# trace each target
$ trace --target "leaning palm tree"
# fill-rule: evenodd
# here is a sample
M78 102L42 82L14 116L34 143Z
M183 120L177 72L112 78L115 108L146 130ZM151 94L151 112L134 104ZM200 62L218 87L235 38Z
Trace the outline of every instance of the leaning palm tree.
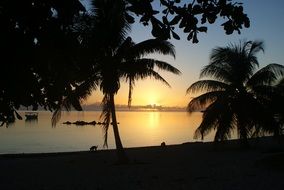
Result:
M127 37L130 27L125 18L126 14L124 1L97 0L93 2L95 8L93 19L91 17L92 25L87 27L84 31L89 31L81 36L81 40L83 44L85 65L89 65L89 70L86 74L86 80L76 86L71 93L64 97L61 105L53 117L54 121L58 121L61 108L65 107L69 109L73 102L79 102L87 97L92 90L100 89L104 95L102 102L103 110L101 116L104 121L103 129L105 133L104 138L104 145L107 146L108 132L110 124L112 125L119 162L123 162L128 161L120 138L116 115L114 97L119 91L121 82L126 80L129 84L129 96L128 105L131 106L132 91L136 81L148 77L158 80L169 86L166 80L158 73L156 69L167 71L176 74L180 74L180 71L166 62L146 57L144 56L154 53L158 53L175 57L175 53L174 46L169 42L157 39L151 39L135 44L130 37Z
M157 80L161 81L165 84L169 86L165 79L155 71L155 67L176 74L180 73L176 68L165 62L149 58L143 58L143 56L151 52L158 52L164 54L169 54L174 56L174 51L173 46L169 43L165 41L155 40L147 40L140 43L136 44L132 42L131 38L127 38L116 50L112 56L107 56L108 63L102 62L102 66L100 72L102 76L100 83L100 87L104 94L103 103L103 113L104 123L106 123L104 127L105 133L105 143L107 146L107 133L111 117L115 138L116 147L119 152L123 151L123 147L119 135L118 128L116 118L114 96L119 90L121 80L126 80L129 84L129 93L128 104L130 107L132 96L132 90L136 80L143 79L147 77L151 77ZM108 70L111 69L111 72Z
M259 66L256 54L260 51L264 51L262 42L254 41L247 41L237 45L231 44L226 47L219 47L213 50L210 59L210 63L202 69L200 77L207 77L208 79L198 81L194 83L187 89L187 93L195 93L199 91L205 91L205 93L192 99L189 103L187 108L188 112L204 110L203 119L200 125L195 132L195 138L201 137L202 138L213 130L216 130L214 141L222 141L230 138L232 131L237 130L240 139L243 145L247 145L247 139L254 134L259 134L260 132L271 133L276 132L276 124L272 113L264 106L259 97L261 94L257 90L270 85L276 80L277 76L283 74L283 65L272 64L254 74L255 70Z

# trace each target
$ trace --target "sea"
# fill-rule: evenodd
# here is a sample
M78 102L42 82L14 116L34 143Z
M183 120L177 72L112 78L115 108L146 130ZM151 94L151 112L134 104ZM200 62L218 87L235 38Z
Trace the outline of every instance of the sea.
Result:
M52 113L47 111L38 111L38 119L32 120L25 120L24 115L25 112L19 112L23 116L23 120L18 120L14 123L9 125L0 127L0 154L29 153L67 152L74 151L86 151L92 146L98 146L98 149L115 149L115 144L111 124L108 133L108 147L104 146L104 134L102 126L98 124L94 125L77 125L73 124L69 125L63 123L68 121L72 123L78 121L92 122L93 121L100 122L101 111L92 111L76 112L78 111L64 112L61 115L61 119L55 127L52 126L51 121ZM189 114L183 111L117 111L117 118L119 125L120 136L124 147L128 148L132 147L159 146L163 141L167 145L180 144L190 142L201 141L201 139L194 139L194 132L200 124L202 120L202 113L200 112ZM214 136L214 132L205 137L204 141L213 141Z

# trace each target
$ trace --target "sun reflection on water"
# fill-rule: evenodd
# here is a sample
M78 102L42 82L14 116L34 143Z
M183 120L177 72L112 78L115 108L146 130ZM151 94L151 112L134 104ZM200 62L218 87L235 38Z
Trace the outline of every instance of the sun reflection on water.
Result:
M148 125L148 127L153 128L153 127L157 127L160 121L159 122L160 118L160 113L158 112L153 111L155 112L151 112L147 113L149 114Z
M0 128L0 153L27 152L48 152L69 151L88 150L90 146L98 145L101 150L103 147L103 131L101 125L89 126L63 125L63 122L68 121L73 122L79 120L83 120L89 122L96 120L98 122L101 112L98 111L94 112L79 112L63 113L60 121L56 127L52 128L50 118L51 120L51 112L40 112L38 122L34 123L26 123L23 121L19 121L9 128L4 127ZM201 122L202 113L195 113L190 116L185 112L175 112L143 111L132 112L122 111L117 113L120 134L124 147L154 146L159 145L163 142L167 144L178 144L191 141L194 141L193 136L195 130ZM109 148L111 149L115 148L112 128L110 126L108 137ZM204 139L207 141L213 139Z

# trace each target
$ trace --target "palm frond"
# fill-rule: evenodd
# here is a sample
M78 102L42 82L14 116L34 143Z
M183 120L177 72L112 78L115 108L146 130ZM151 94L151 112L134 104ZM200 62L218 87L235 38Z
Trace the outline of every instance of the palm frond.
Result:
M282 77L277 84L277 86L281 86L284 87L284 77Z
M210 60L209 65L213 65L225 67L231 67L232 62L236 62L234 61L238 60L238 53L236 49L236 47L232 46L234 47L227 46L229 47L218 47L213 49L210 55Z
M234 69L232 70L236 71L235 74L237 77L238 75L237 79L243 84L247 82L254 73L255 71L259 66L259 64L256 56L245 57L244 55L243 61L242 59L240 63L241 64L236 64Z
M284 76L284 66L279 64L275 64L274 62L274 64L270 64L264 67L258 71L251 77L247 83L247 86L253 88L260 85L271 85L276 82L279 78Z
M157 72L153 70L149 69L150 70L146 71L147 75L147 77L153 78L158 81L162 82L164 84L169 87L171 87L169 83ZM143 76L143 74L139 76L137 76L142 78L140 79L144 78L140 76Z
M255 70L259 65L256 55L257 52L263 50L262 42L254 41L249 41L247 42L240 42L240 45L235 44L231 44L225 48L221 47L215 48L212 52L210 58L210 65L206 66L201 76L211 76L223 81L229 81L236 84L242 84L248 81L253 74ZM213 67L212 69L209 67Z
M268 101L271 100L274 96L276 92L276 90L277 90L275 86L267 85L257 85L259 86L254 86L250 87L250 91L249 92L254 94L261 103L264 104L263 100L264 101Z
M231 110L226 107L220 115L218 119L218 126L215 128L217 129L216 132L214 139L215 142L220 141L222 141L227 140L231 138L231 133L235 127L236 125L236 120L235 116Z
M210 133L215 127L216 129L217 119L212 117L211 118L207 117L204 117L199 127L195 130L193 138L196 139L201 138L199 139L204 140L204 137Z
M51 118L52 123L52 127L55 127L57 123L58 123L61 118L62 107L61 107L57 109L56 109L52 115L52 120Z
M179 70L170 64L166 62L157 60L153 60L154 64L154 66L163 71L165 71L178 75L182 74L181 73Z
M213 130L219 131L215 139L216 140L218 141L223 140L230 137L230 132L232 127L234 127L234 123L232 121L233 113L229 105L229 102L226 96L221 96L223 97L220 97L215 101L207 107L203 114L203 119L200 125L195 132L194 137L195 138L199 138L199 137L203 138L206 134L207 135ZM223 125L222 121L223 122L227 124L228 125Z
M169 83L156 71L153 69L156 67L161 70L170 72L176 74L180 74L180 71L174 67L169 64L165 62L153 59L150 59L143 58L139 59L135 59L130 61L126 61L121 63L120 71L120 75L126 79L126 80L129 84L128 105L130 108L131 104L133 88L134 85L136 80L144 79L148 77L150 78L154 77L153 78L161 82L170 87Z
M140 58L152 53L157 53L165 55L170 55L174 57L175 59L175 50L174 45L169 42L164 40L154 39L150 39L136 44L129 49L130 50L129 54L134 57L136 58Z
M134 80L133 81L147 78L147 77L156 79L157 80L162 82L166 85L170 87L169 83L156 71L154 69L155 63L159 62L158 65L166 70L171 72L178 73L179 71L173 67L169 66L171 65L152 59L138 59L130 62L124 62L120 68L121 76L125 78L128 83L129 78L130 79Z
M74 89L68 92L67 96L63 97L63 99L58 105L58 107L54 112L52 116L52 126L56 126L56 125L59 121L61 117L61 113L64 108L66 111L70 111L71 110L71 106L75 108L78 111L82 111L81 103L80 102L90 96L92 91L96 89L98 84L98 79L94 76L96 75L93 75L87 79L79 84L77 84L74 86L72 86Z
M244 47L248 48L248 54L250 55L254 55L260 51L264 52L264 45L263 41L248 41L246 46Z
M236 72L236 77L238 74L238 80L242 83L246 83L253 74L256 68L260 67L259 66L258 60L256 56L257 53L264 50L262 41L245 41L240 43L238 46L236 44L235 53L236 55L235 60L234 69Z
M200 125L196 130L193 137L195 139L201 138L202 141L206 135L207 135L218 126L218 122L217 118L218 114L217 112L212 112L212 115L210 109L203 113L203 116L202 121Z
M72 91L74 95L74 97L80 100L85 100L90 96L92 92L98 88L98 86L100 79L98 75L98 73L94 73L89 77L85 80L86 81L79 83L81 84L76 84L76 85Z
M170 64L166 62L148 58L142 58L140 59L136 59L129 61L123 62L120 68L121 72L122 70L123 75L127 75L129 73L135 75L135 73L143 73L144 69L145 71L149 70L153 70L156 68L160 70L169 72L178 75L182 73L176 68Z
M69 101L67 97L66 97L64 98L63 98L62 102L58 104L58 107L54 112L52 116L51 123L52 121L52 126L55 127L57 123L58 123L61 118L61 113L64 108L66 111L70 111L71 109L71 105L72 105L70 101Z
M242 113L241 112L237 112L236 116L237 120L237 127L238 137L241 139L247 139L251 136L253 135L253 130L254 124L252 120L250 119L252 118L248 119L249 117L246 116Z
M215 91L223 91L229 88L229 85L225 83L213 80L201 80L194 83L187 89L186 93L194 93L202 91L208 92Z
M213 78L220 81L228 83L232 82L232 69L228 64L220 63L222 64L216 63L212 63L208 65L207 65L201 70L200 74L200 78L209 77Z
M212 104L218 97L220 97L224 96L225 91L212 91L214 92L209 92L201 95L192 99L188 104L187 109L188 112L191 113L195 111L199 111L206 110L206 108Z

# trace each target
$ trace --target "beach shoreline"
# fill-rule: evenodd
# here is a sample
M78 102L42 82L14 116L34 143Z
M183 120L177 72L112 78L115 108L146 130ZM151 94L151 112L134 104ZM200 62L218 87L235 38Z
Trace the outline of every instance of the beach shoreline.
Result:
M21 189L60 189L64 190L79 189L202 189L284 189L284 184L283 180L284 174L284 154L283 143L280 144L271 137L254 139L250 143L252 148L244 150L240 148L236 140L228 141L225 143L218 145L211 142L193 142L174 145L128 148L125 149L131 163L122 165L116 164L116 154L115 150L100 150L92 152L88 151L51 153L13 154L0 155L0 165L1 169L0 178L0 189L6 190Z
M217 148L226 149L241 149L239 139L232 139L221 142L217 142L217 143L210 141L202 142L204 141L194 141L186 142L179 144L172 144L168 145L165 143L167 148L168 147L174 147L184 145L194 146L198 145L203 146L209 146ZM90 152L89 150L81 150L77 151L55 152L34 152L28 153L30 152L16 153L1 153L0 155L0 159L6 157L11 158L16 157L14 158L29 157L37 157L60 156L58 155L66 156L76 154L82 154ZM275 142L277 145L277 139L271 136L266 136L268 137L261 137L253 138L249 139L249 144L252 149L258 148L263 149L272 149ZM141 149L158 148L162 146L158 145L154 145L152 146L128 147L124 147L125 150L133 150L137 149L137 150ZM106 148L104 149L99 149L95 152L112 152L116 150L114 149L110 149ZM284 136L279 139L284 142Z

